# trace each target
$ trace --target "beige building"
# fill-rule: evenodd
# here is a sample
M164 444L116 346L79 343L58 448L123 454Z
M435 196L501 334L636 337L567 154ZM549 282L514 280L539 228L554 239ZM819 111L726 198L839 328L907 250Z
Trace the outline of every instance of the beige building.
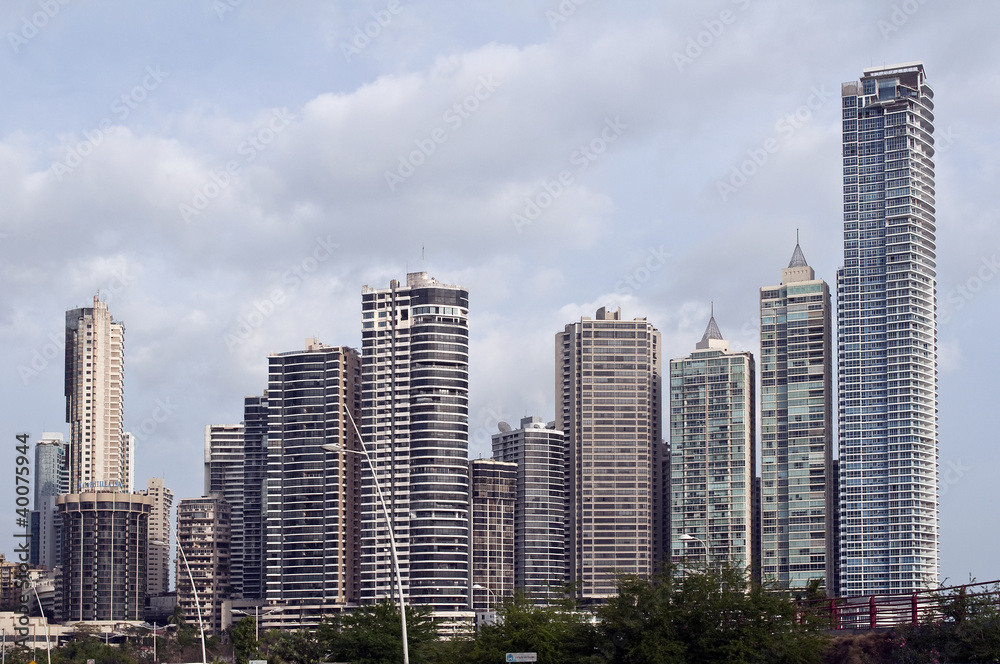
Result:
M66 420L70 426L69 453L69 492L74 494L84 492L130 492L132 485L131 471L133 447L123 427L124 325L112 319L106 303L94 296L93 307L69 310L66 314L66 353L65 376Z
M178 554L176 558L177 600L189 624L198 624L199 607L206 634L220 634L224 626L223 604L230 598L230 506L221 496L180 499L177 509L177 536ZM195 586L190 585L193 577Z
M148 478L145 491L139 493L153 498L153 506L149 517L148 536L150 543L148 548L147 595L159 595L170 591L170 547L169 543L171 510L173 504L174 494L170 489L165 487L163 478Z
M601 307L593 319L586 317L568 325L555 337L556 385L556 426L566 434L567 523L566 528L567 581L579 583L579 598L585 601L606 599L617 594L616 579L619 574L651 575L655 570L657 527L654 522L660 507L655 491L653 466L661 440L661 334L644 318L623 321L620 309L611 312Z

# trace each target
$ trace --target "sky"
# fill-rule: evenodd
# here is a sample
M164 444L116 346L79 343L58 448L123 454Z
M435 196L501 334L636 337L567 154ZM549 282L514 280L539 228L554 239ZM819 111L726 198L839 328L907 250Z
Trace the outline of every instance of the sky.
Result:
M381 0L358 2L211 0L132 3L71 0L7 0L0 11L0 69L5 93L0 125L0 429L12 444L16 433L67 432L63 391L64 311L90 305L98 292L126 328L125 423L136 436L135 483L162 476L178 498L202 495L204 425L240 422L244 396L264 393L268 353L302 349L305 337L360 348L361 291L420 270L470 292L470 456L487 456L498 421L554 414L554 334L605 305L651 321L663 334L664 361L689 354L705 329L712 303L721 331L736 349L758 352L758 288L778 283L799 236L806 259L833 288L843 259L839 84L860 79L863 68L922 60L935 93L939 359L941 579L949 583L999 578L1000 529L991 506L1000 503L1000 448L990 416L1000 361L992 336L1000 317L1000 212L994 195L1000 149L1000 43L994 38L1000 7L996 2L915 0L644 2L593 0ZM0 532L14 533L15 484L1 481ZM0 467L12 471L16 452L10 444ZM5 533L0 551L12 552L15 539Z

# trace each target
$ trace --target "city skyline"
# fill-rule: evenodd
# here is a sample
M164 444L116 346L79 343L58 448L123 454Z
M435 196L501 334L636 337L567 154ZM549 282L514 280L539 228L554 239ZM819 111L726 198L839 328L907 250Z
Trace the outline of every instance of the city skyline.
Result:
M496 424L534 414L549 422L554 416L552 333L603 306L646 318L660 330L665 357L683 357L701 335L713 300L717 320L735 349L759 348L758 286L773 283L800 227L803 247L816 273L831 283L843 262L842 117L840 85L876 65L923 60L935 99L942 579L994 578L989 551L1000 543L994 530L973 536L981 508L1000 499L985 470L1000 462L984 412L1000 356L980 341L1000 312L994 255L1000 242L999 213L989 196L1000 141L990 109L998 92L989 83L998 48L987 32L1000 10L992 3L920 4L915 13L894 14L893 3L746 3L578 4L572 16L559 15L558 3L465 4L409 2L349 61L342 49L386 4L262 6L245 3L220 16L206 3L177 2L142 13L132 7L66 5L26 44L6 48L0 58L13 83L0 134L4 182L0 220L0 301L5 425L16 431L70 433L63 422L64 313L88 305L98 289L127 329L125 429L136 434L136 485L160 475L179 497L199 496L204 425L243 420L241 396L260 394L268 353L296 349L305 337L361 348L359 285L380 285L420 270L470 290L470 456L487 456ZM36 1L9 4L0 22L16 35L38 10ZM196 188L204 198L197 216L185 221L178 206L195 202ZM386 170L406 179L389 189ZM515 228L512 214L531 221Z

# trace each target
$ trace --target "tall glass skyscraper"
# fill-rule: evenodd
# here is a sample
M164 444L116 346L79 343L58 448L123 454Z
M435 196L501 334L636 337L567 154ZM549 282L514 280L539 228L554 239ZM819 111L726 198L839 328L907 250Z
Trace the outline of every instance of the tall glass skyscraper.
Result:
M832 347L830 292L826 281L817 279L797 243L791 261L781 272L781 284L760 288L761 349L760 358L761 390L761 542L763 579L777 582L782 588L806 588L810 581L818 579L830 596L836 595L838 580L835 576L836 547L834 525L837 479L833 474Z
M670 524L670 561L682 565L729 561L741 568L756 567L753 494L756 471L755 368L753 356L749 351L731 351L719 329L713 314L702 338L689 356L670 360L671 519Z
M847 595L910 591L934 586L938 579L937 411L936 297L933 96L921 62L866 69L860 81L842 85L844 197L844 266L838 273L839 431L840 438L841 564L841 593Z
M361 470L361 601L367 603L396 597L386 522L373 483L377 481L385 496L398 549L402 582L408 601L431 608L442 622L461 619L469 607L468 337L468 291L463 287L443 284L421 272L408 274L405 287L393 279L387 289L364 287L362 295L362 412L361 431L377 475L374 479L366 463Z

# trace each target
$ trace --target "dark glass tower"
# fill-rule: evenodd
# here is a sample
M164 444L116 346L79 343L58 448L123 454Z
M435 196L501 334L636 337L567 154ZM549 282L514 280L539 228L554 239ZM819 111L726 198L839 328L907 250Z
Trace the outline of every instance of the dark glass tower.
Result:
M364 287L362 296L363 380L361 430L377 474L374 479L366 465L362 466L362 536L361 599L368 603L396 597L386 522L372 482L377 480L389 504L398 549L404 593L412 604L426 605L440 615L469 609L468 336L468 291L462 287L442 284L422 272L408 274L405 287L393 280L387 290Z

